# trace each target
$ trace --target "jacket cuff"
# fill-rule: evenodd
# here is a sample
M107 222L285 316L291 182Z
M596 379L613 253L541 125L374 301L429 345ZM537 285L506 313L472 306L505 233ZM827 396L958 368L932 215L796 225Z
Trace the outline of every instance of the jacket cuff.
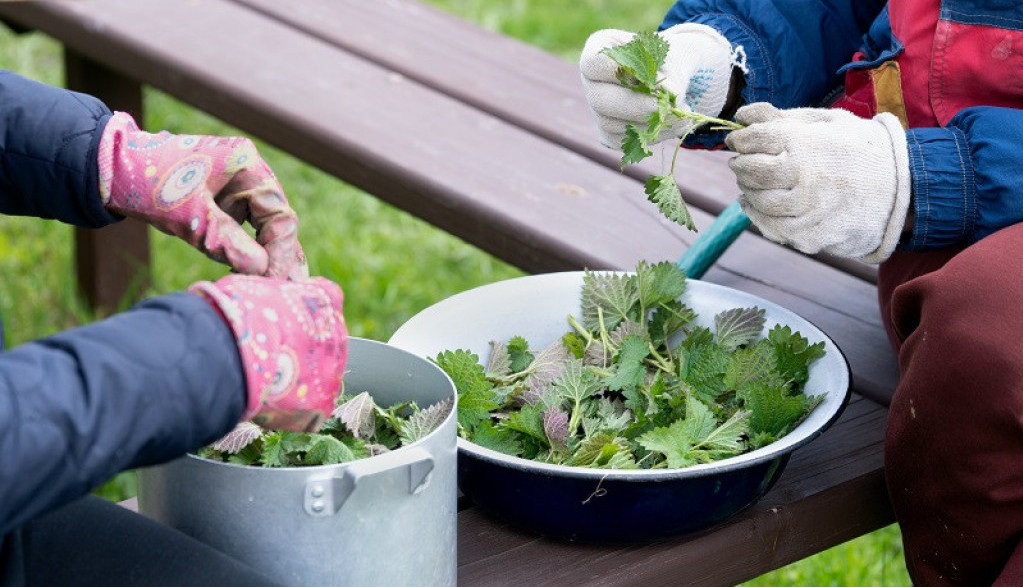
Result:
M875 251L860 259L867 263L875 264L883 262L893 253L900 241L906 221L907 214L912 198L912 175L909 164L906 133L897 117L889 113L881 113L873 119L885 128L890 137L895 174L895 192L887 224L879 246Z
M98 159L99 155L99 147L108 122L112 119L112 114L104 114L97 120L95 132L91 140L87 154L86 180L84 202L86 213L93 225L99 227L108 225L123 220L123 216L110 212L104 205L100 191L100 179Z
M923 251L948 247L967 241L974 232L977 219L977 191L972 162L965 135L958 129L948 127L914 129L907 132L907 143L912 186L914 219L912 234L901 243L900 248L909 251Z

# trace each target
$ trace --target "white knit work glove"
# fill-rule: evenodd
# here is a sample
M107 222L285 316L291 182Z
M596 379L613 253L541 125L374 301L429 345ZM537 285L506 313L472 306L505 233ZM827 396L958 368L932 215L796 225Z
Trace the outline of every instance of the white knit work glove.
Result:
M767 103L755 103L739 109L734 119L748 128L729 132L725 145L738 154L728 162L736 175L741 192L740 202L744 211L765 237L811 254L823 251L840 257L855 258L870 263L880 263L890 256L898 243L905 224L911 197L911 183L905 132L896 116L884 112L871 119L860 118L845 110L805 108L781 110Z
M732 67L736 60L731 44L719 33L708 26L683 22L658 33L670 46L661 71L662 85L679 97L679 108L714 117L719 116L727 98ZM602 144L617 149L621 147L627 124L632 123L641 128L646 126L649 115L657 110L655 97L633 91L621 85L616 75L618 66L611 58L600 52L605 48L625 44L632 40L634 33L606 28L590 35L580 56L580 71L586 99L595 116ZM657 141L680 137L690 130L695 122L688 120L680 120L661 134Z

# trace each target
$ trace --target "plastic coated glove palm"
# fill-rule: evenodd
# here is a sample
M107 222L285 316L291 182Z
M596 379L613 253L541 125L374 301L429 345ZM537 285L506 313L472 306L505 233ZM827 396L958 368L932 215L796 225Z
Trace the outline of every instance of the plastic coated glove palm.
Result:
M100 192L105 208L117 214L138 218L164 232L179 237L217 261L224 262L240 273L297 279L308 277L306 259L297 238L297 215L289 204L278 181L249 139L164 133L154 134L140 131L130 115L118 111L109 121L103 132L99 147ZM240 225L247 220L256 230L256 239L252 238Z
M343 294L339 286L322 277L296 281L244 275L229 275L215 282L204 281L193 284L188 291L202 297L218 309L234 333L245 373L247 392L247 406L241 420L251 420L264 428L303 431L317 430L335 407L347 358L347 331L342 312Z
M898 243L904 226L910 201L911 187L905 132L896 116L884 112L871 119L860 118L844 110L807 108L780 110L767 103L756 103L741 108L734 119L748 127L728 133L725 144L738 154L728 162L736 175L741 192L740 202L745 212L765 237L811 254L823 251L837 256L878 263L889 257Z
M678 96L680 109L715 117L719 115L727 98L733 63L735 59L731 45L721 34L708 26L684 22L657 33L670 45L662 70L662 85ZM623 87L617 77L617 64L609 57L600 52L605 48L625 44L632 40L634 33L606 28L590 35L581 54L579 66L587 102L595 116L602 144L612 148L620 148L628 123L645 128L649 114L657 110L655 98ZM690 130L694 122L681 119L659 137L659 141L680 137Z

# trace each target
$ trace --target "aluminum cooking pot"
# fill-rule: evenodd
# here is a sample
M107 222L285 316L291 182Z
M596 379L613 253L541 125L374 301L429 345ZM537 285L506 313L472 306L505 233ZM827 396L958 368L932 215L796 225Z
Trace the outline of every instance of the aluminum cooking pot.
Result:
M385 454L349 463L312 467L274 468L249 467L215 462L190 455L166 464L139 470L139 512L180 530L290 586L454 586L456 581L456 417L454 410L436 430L415 443ZM345 384L347 393L369 392L378 405L386 406L412 399L422 408L456 397L454 386L445 373L429 361L379 342L351 337Z

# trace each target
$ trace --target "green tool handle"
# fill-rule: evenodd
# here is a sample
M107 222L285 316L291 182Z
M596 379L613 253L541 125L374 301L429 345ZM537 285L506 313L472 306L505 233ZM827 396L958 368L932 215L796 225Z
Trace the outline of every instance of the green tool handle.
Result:
M742 210L740 204L736 201L729 205L714 221L693 243L678 261L678 265L685 270L687 276L699 280L703 275L751 223Z

